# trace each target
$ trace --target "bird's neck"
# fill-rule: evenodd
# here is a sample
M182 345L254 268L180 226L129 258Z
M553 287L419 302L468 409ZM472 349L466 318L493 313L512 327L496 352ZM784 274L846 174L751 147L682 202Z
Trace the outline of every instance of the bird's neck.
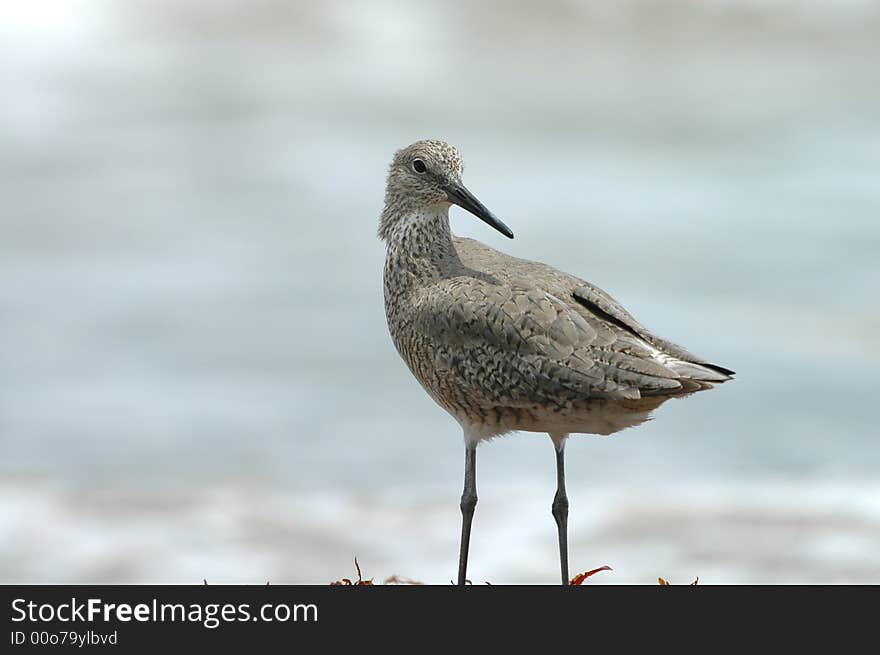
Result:
M430 207L416 208L400 214L388 221L384 236L387 248L386 259L386 278L390 274L400 278L400 282L430 279L436 279L443 276L459 259L453 243L448 216L448 205L438 205ZM383 221L387 218L383 214Z

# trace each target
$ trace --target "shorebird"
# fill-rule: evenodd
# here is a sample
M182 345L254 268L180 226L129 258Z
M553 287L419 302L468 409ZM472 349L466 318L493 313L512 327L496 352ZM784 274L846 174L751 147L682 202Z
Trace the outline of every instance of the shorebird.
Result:
M562 585L569 584L567 528L569 504L565 487L564 453L567 437L574 433L608 435L641 423L666 400L708 388L730 379L735 372L702 359L646 330L612 297L594 285L542 263L514 258L474 240L453 235L447 214L454 203L511 239L514 233L488 210L462 183L463 159L455 148L439 140L423 140L397 151L390 166L377 236L385 242L384 293L387 322L396 349L428 394L460 424L464 434L465 461L458 585L465 585L471 528L476 504L476 450L479 442L513 431L549 433L556 452L557 488L551 508L557 527Z

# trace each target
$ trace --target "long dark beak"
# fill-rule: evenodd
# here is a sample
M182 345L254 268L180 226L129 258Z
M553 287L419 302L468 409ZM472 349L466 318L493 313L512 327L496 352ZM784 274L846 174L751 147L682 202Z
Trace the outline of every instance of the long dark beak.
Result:
M453 184L445 188L449 201L461 207L474 215L512 240L514 236L510 228L492 214L492 212L481 203L467 188L460 184Z

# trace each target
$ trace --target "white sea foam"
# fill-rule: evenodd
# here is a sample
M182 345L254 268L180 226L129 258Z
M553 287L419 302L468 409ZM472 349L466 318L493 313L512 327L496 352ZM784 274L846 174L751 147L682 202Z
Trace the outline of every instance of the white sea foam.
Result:
M407 498L391 492L352 496L326 491L309 496L281 494L256 487L227 486L180 493L107 488L100 491L72 491L48 484L0 486L0 581L7 583L86 582L251 583L325 583L354 575L353 558L357 556L365 574L379 581L393 574L430 583L445 584L454 576L459 514L453 495L421 492ZM595 583L655 583L658 576L683 584L698 576L705 583L876 583L880 576L880 485L687 485L624 490L572 488L571 561L573 572L608 564L615 570L593 578ZM470 573L473 580L497 583L554 583L557 575L555 532L545 488L513 486L483 490L474 527Z

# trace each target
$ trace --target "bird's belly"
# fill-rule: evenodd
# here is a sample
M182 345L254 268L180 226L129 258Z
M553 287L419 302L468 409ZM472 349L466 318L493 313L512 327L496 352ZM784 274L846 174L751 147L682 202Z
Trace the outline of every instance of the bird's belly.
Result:
M523 407L493 407L483 408L477 417L473 413L456 417L462 425L481 438L485 439L516 431L564 434L585 434L610 435L630 427L637 426L648 419L653 408L634 406L625 401L595 399L574 403L570 407L554 410L538 405Z

